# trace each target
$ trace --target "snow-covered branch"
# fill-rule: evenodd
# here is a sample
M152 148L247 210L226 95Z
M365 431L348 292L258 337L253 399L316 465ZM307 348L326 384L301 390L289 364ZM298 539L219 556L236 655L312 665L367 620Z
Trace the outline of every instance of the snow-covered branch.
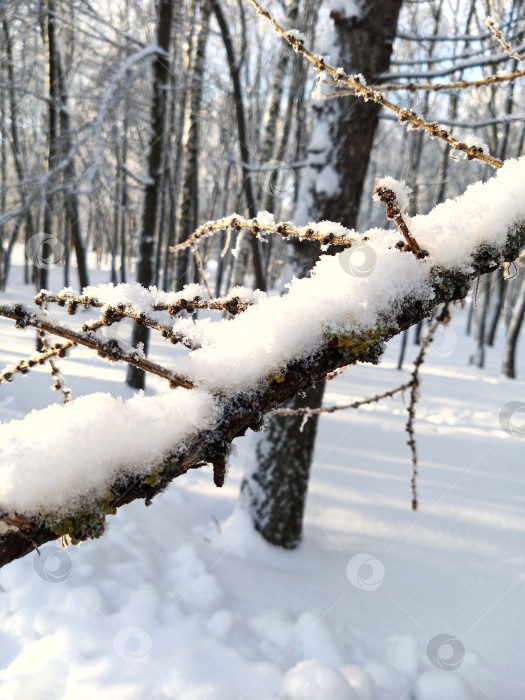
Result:
M171 330L197 342L199 347L176 359L167 367L149 367L136 350L122 351L117 359L129 362L140 360L145 371L162 371L178 388L153 397L137 396L126 402L101 394L79 398L65 406L54 406L0 426L0 510L4 533L0 538L0 566L65 532L76 541L101 534L106 514L137 498L150 500L174 478L193 468L213 464L215 484L223 485L231 442L250 428L259 430L266 414L339 368L358 362L377 363L386 341L428 316L438 304L464 298L472 280L518 257L525 243L525 205L522 194L525 183L525 159L510 161L489 182L472 184L462 196L436 206L428 215L404 218L412 236L428 254L424 259L399 248L400 232L375 229L367 232L360 242L334 256L322 255L309 278L292 280L284 296L237 292L245 311L237 316L214 323L208 319L175 318ZM159 312L155 308L189 304L196 298L196 284L175 295L134 285L86 288L79 298L149 316ZM0 314L78 342L82 335L65 324L49 320L50 313L38 307L30 309L17 305L2 305ZM407 188L388 180L403 210ZM74 294L62 294L63 304L77 301ZM100 344L93 339L93 350L100 351Z
M291 222L281 222L275 223L272 215L267 212L262 212L252 219L246 219L236 214L214 221L209 221L202 225L186 240L172 248L172 253L191 246L198 241L212 234L222 230L230 230L239 231L246 228L259 238L261 233L271 233L278 234L285 238L289 236L305 239L318 241L321 245L337 245L349 247L358 239L355 231L347 229L338 223L325 221L316 224L312 222L305 226L297 227Z

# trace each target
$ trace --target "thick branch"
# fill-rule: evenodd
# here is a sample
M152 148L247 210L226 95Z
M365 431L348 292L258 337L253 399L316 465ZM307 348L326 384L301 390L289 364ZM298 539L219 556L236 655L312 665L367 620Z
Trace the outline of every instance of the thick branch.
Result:
M359 362L376 362L382 350L382 343L429 316L433 308L439 304L464 298L472 279L498 268L502 260L510 261L516 259L525 243L525 225L513 227L509 233L506 246L499 254L486 248L478 250L472 259L473 270L469 275L435 268L430 272L435 297L429 302L399 299L399 309L394 322L387 325L379 324L381 332L375 344L357 352L348 353L331 339L327 339L326 345L313 357L290 363L282 373L282 381L268 383L256 395L240 393L232 397L218 397L222 410L220 423L212 429L201 431L192 438L185 441L184 446L174 445L173 449L157 467L155 481L138 477L114 483L107 509L114 509L139 498L148 501L161 491L175 478L194 468L210 463L214 465L216 483L220 484L224 476L225 464L232 441L245 433L248 428L259 430L265 415L298 393L303 392L338 368ZM5 523L17 527L0 536L0 567L30 552L33 548L55 538L57 534L50 531L44 523L15 513L5 514L1 518ZM79 525L73 534L76 540L93 536L92 525ZM4 314L20 320L26 320L27 312L3 307Z

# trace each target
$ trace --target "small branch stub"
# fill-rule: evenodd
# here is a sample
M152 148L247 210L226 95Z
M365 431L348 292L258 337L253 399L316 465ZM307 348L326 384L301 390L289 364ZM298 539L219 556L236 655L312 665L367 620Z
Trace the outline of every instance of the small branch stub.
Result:
M394 221L405 238L406 244L403 250L408 250L414 254L419 260L428 256L428 252L422 249L410 233L407 225L402 215L398 205L396 195L393 190L379 186L374 191L386 208L386 213L387 219Z

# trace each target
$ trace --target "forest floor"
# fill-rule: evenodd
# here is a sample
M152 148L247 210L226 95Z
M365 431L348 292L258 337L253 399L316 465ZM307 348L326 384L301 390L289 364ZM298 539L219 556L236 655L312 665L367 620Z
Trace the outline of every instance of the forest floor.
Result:
M511 401L525 401L525 352L522 337L518 367L522 379L511 381L499 377L504 332L499 328L497 348L487 350L487 368L480 370L467 364L473 341L465 336L466 312L457 308L450 329L439 332L422 369L421 397L417 407L416 430L419 458L419 511L410 510L410 452L406 443L407 395L321 417L307 507L303 544L293 553L273 548L254 533L245 514L236 505L243 471L253 458L254 433L238 441L225 487L215 489L209 467L177 479L149 508L137 501L110 517L106 536L65 550L52 543L0 570L0 700L478 700L524 700L525 689L525 559L525 437L510 436L500 423L500 410ZM391 343L380 366L354 366L329 383L325 403L345 403L391 389L410 379L410 367L397 371L398 338ZM79 348L60 364L75 397L98 391L129 397L123 365L111 365ZM0 422L6 422L62 399L45 368L0 386ZM33 352L35 331L17 331L11 322L0 320L0 369ZM14 266L5 300L31 300L34 291L21 281L21 267ZM154 338L153 355L166 358L172 347ZM167 390L161 379L148 382L147 394ZM417 353L412 330L406 359L410 362ZM52 289L60 289L59 270L52 270ZM108 282L108 274L99 271L93 282Z

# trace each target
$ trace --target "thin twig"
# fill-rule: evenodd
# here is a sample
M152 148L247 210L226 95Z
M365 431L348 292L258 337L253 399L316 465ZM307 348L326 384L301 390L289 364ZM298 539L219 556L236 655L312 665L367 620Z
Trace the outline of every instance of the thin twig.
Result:
M428 132L431 136L440 138L456 150L466 153L468 159L478 159L498 168L502 167L503 162L485 153L479 147L471 146L452 137L447 130L440 128L438 124L428 122L413 111L399 106L391 102L379 91L364 84L362 77L347 75L342 68L335 68L325 63L323 56L316 56L305 47L303 41L295 37L293 33L285 30L260 6L256 0L248 0L255 8L270 24L276 32L280 35L293 47L294 51L299 52L309 60L320 74L329 73L336 83L350 87L355 91L355 95L367 100L372 100L397 114L401 123L410 123L413 127L423 129Z
M39 317L32 313L21 304L16 304L12 306L0 305L0 316L15 320L17 327L21 328L31 326L61 337L87 347L96 351L98 355L113 361L122 361L168 380L172 388L180 386L190 390L194 386L192 382L186 378L176 374L156 363L141 355L135 350L127 351L122 348L117 340L113 339L105 341L99 340L92 332L82 333Z
M425 355L439 325L448 323L450 319L448 308L448 303L446 303L431 325L427 335L422 339L420 350L414 362L414 368L412 374L410 401L408 410L408 419L406 428L409 438L407 442L412 452L412 474L411 479L412 501L412 509L417 511L418 505L417 480L418 474L418 457L414 426L415 416L415 406L419 398L419 388L420 384L419 373L420 368L424 361Z
M506 40L503 36L501 32L496 26L493 18L488 16L485 20L485 24L490 28L495 37L509 57L521 62L525 62L525 57L514 50Z
M374 192L385 206L387 219L394 221L400 230L406 241L406 248L412 252L416 257L420 259L428 256L428 252L421 249L414 237L410 233L408 227L400 210L395 192L392 190L378 185Z
M378 402L385 398L391 397L401 392L405 391L412 386L412 380L396 388L375 396L371 398L359 400L352 403L338 406L329 406L314 408L307 408L292 409L282 408L276 409L271 412L272 415L287 416L298 415L309 416L318 415L324 413L333 413L340 410L355 409L374 402Z
M57 365L51 357L49 357L48 361L51 368L51 374L55 380L54 389L62 392L64 405L68 403L72 400L72 391L67 385L66 381L59 369ZM49 349L49 344L45 332L41 329L39 332L39 336L42 348L44 352Z
M44 291L40 292L35 299L37 306L46 303L56 303L60 306L68 305L68 314L73 315L76 311L78 306L82 305L88 307L99 308L106 307L108 321L111 316L126 316L140 323L148 323L148 317L134 310L131 306L124 303L112 306L92 296L77 294L68 290L64 290L58 294L54 294ZM222 297L210 300L204 300L200 297L196 296L190 299L180 296L171 302L152 304L152 310L156 312L167 311L173 316L184 310L191 312L196 309L225 310L234 315L243 311L250 306L251 302L242 300L237 296ZM159 326L156 330L162 330L161 324L150 318L151 323ZM109 325L107 321L100 325Z
M459 89L464 89L472 87L479 87L506 82L511 82L521 77L525 76L525 68L511 73L491 75L481 79L475 80L463 80L455 82L445 83L395 83L374 85L375 89L381 92L397 91L406 90L411 92L422 91L436 91ZM342 90L343 94L335 93L322 96L324 97L335 97L353 94L351 91Z
M193 253L199 274L208 294L210 301L213 296L210 289L204 270L202 263L195 244L192 244L191 248Z
M320 233L310 226L296 227L292 222L281 222L274 224L261 223L256 217L252 219L244 219L235 214L218 220L208 222L201 226L185 241L169 249L172 253L193 245L198 240L217 231L233 229L237 231L244 229L248 229L258 236L260 232L276 233L285 237L290 236L319 241L323 245L331 244L350 247L355 240L345 236L337 235L333 233ZM341 224L334 224L334 229L341 230Z
M0 384L4 382L11 382L17 373L24 375L28 374L34 367L42 365L51 358L57 356L64 356L69 348L73 347L77 344L73 342L67 342L65 343L55 343L52 347L48 347L44 352L39 352L34 354L28 358L20 360L17 364L6 368L0 374Z

